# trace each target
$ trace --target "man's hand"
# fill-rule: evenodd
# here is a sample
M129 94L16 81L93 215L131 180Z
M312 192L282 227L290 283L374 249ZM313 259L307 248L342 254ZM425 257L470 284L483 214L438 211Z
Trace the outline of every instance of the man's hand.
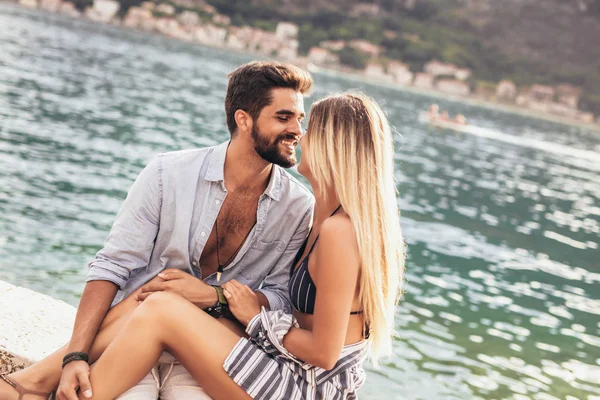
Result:
M92 391L90 381L89 382L90 366L84 361L74 361L67 364L63 370L58 388L56 394L57 400L79 400L76 391L78 387L87 399L88 398L92 397Z
M247 326L251 319L255 316L260 313L261 307L257 295L249 286L241 284L235 280L230 280L222 285L224 295L228 301L229 309L237 320L245 326Z
M160 291L164 291L177 294L198 306L204 308L214 305L216 296L214 288L197 278L181 270L174 268L169 268L158 274L158 279L153 280L141 287L140 291L137 296L137 301L143 301L152 293Z

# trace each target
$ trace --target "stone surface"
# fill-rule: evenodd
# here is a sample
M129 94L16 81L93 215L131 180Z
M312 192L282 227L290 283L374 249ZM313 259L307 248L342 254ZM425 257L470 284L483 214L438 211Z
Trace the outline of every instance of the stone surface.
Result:
M0 281L0 373L8 373L22 368L48 355L66 343L71 335L76 310L73 306L45 295Z

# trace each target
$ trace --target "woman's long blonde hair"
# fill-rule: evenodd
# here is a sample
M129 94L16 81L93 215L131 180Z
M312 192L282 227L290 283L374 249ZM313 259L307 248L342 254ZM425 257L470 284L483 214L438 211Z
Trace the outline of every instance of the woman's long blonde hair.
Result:
M394 173L394 144L389 124L383 112L376 102L368 96L357 93L345 93L328 97L312 104L305 143L309 150L303 156L318 186L316 190L333 187L343 208L352 221L356 235L361 263L359 279L359 297L366 322L370 329L371 359L376 366L379 356L391 354L392 336L394 332L394 315L404 271L404 244L399 220Z

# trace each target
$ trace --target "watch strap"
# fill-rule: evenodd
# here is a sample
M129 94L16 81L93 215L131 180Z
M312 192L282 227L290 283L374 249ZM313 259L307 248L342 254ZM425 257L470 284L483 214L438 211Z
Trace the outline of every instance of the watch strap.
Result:
M213 285L217 293L218 301L220 304L224 305L228 304L226 297L224 296L223 289L221 286Z

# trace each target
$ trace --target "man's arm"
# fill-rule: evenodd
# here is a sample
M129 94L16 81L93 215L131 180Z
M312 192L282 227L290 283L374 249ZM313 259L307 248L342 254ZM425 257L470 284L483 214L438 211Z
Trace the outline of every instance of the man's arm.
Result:
M144 268L148 265L158 231L162 201L162 168L160 156L149 163L140 174L132 185L124 202L115 220L103 247L89 265L90 269L86 278L87 282L99 280L112 282L120 288L124 287L132 271L139 268Z
M68 346L68 352L81 352L88 353L100 326L117 292L118 288L114 283L107 281L93 281L87 283L83 292L77 311L71 340Z
M97 334L99 328L119 288L123 287L134 269L144 267L148 264L158 230L162 197L161 189L162 185L160 173L160 159L156 158L142 171L130 189L103 247L90 264L90 269L86 279L87 283L79 305L71 339L68 346L68 352L88 352ZM77 398L75 390L79 386L86 397L86 390L91 390L89 383L89 365L82 361L75 361L66 365L62 373L57 395L59 400Z
M88 354L101 324L118 289L117 285L107 281L94 281L86 284L78 307L71 340L67 347L67 353L76 352L83 352ZM89 378L90 369L89 364L83 361L73 361L66 365L63 370L59 386L57 390L57 399L62 400L77 400L75 389L79 387L84 396L88 398L92 396L92 390Z
M277 263L265 278L261 288L256 291L260 305L273 310L279 309L283 310L287 313L291 312L291 306L288 293L288 287L291 265L308 234L312 220L313 208L311 201L307 209L291 240Z

